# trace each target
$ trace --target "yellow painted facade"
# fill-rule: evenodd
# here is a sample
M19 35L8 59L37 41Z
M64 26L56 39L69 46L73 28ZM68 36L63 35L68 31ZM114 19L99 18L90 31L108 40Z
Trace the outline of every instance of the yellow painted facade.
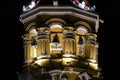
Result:
M99 26L99 16L96 14L77 9L73 7L63 7L56 6L52 7L39 7L32 10L21 15L21 21L23 22L24 26L25 32L23 36L24 48L24 68L22 72L21 70L20 76L21 80L90 80L94 79L97 80L100 78L99 73L101 69L98 65L98 52L99 44L97 41L97 33Z

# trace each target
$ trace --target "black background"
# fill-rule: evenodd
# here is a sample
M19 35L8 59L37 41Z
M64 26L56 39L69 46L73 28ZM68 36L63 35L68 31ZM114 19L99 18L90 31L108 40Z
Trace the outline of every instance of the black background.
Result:
M21 67L23 60L23 52L22 39L21 37L24 32L23 26L21 22L19 22L19 16L22 10L22 6L26 3L27 0L15 0L13 1L9 0L5 0L1 2L0 3L0 25L1 30L0 33L1 50L0 55L1 53L1 69L1 76L2 74L1 80L18 80L18 75L17 77L16 71L18 71L22 69ZM100 16L100 18L104 20L104 22L102 25L100 22L100 27L98 33L98 41L100 45L99 48L99 62L101 67L103 67L103 71L104 80L114 80L117 78L119 78L119 73L115 73L119 70L118 64L119 66L119 35L120 19L120 12L119 2L114 0L113 1L109 1L109 0L105 2L105 0L96 0L96 2L97 10L96 10ZM65 0L61 0L61 3L65 3L64 1L68 2ZM48 3L49 3L50 0L45 0L49 2L45 2Z

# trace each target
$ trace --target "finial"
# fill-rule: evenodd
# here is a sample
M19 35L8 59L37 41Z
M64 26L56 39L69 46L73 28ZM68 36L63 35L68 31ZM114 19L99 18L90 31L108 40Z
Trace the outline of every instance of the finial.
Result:
M58 6L58 0L53 0L53 4L54 6Z

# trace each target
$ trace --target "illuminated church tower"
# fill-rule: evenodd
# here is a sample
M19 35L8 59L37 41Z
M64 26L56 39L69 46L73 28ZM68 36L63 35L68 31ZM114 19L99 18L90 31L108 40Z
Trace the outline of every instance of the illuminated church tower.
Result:
M20 20L24 25L25 32L23 36L22 35L24 44L23 46L24 48L24 63L23 68L24 69L19 72L19 79L22 80L102 80L101 74L100 70L101 70L98 65L98 50L99 44L97 41L97 34L99 26L100 18L99 20L99 15L94 13L94 11L96 7L95 5L90 5L88 1L84 0L81 2L78 0L67 0L72 4L62 5L59 4L61 0L51 0L52 4L43 5L43 0L32 0L30 5L23 5L23 11L21 15L20 16ZM50 0L46 0L46 2L48 1Z

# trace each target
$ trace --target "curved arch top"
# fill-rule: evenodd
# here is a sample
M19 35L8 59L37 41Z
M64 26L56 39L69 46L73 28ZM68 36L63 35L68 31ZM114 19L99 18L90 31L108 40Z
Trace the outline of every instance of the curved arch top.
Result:
M31 32L29 31L34 28L36 26L36 22L33 22L29 23L26 27L25 31Z
M80 27L80 26L85 28L89 31L87 32L91 32L92 31L91 26L87 23L83 21L78 21L73 25L76 27Z
M53 22L58 22L59 23L66 24L66 21L62 20L64 19L58 18L52 18L48 19L45 23L47 25L48 25Z

